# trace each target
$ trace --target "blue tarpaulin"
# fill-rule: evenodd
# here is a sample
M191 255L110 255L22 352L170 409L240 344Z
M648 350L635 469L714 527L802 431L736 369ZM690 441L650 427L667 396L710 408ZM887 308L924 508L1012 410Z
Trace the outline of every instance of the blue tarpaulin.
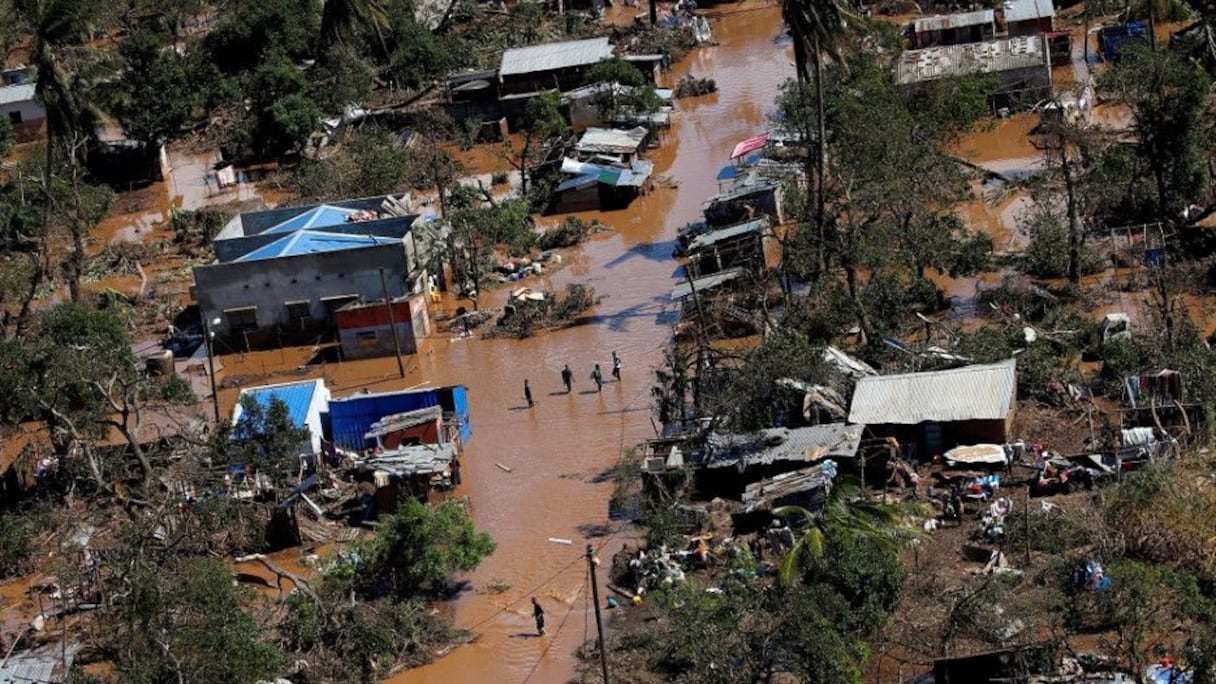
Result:
M471 438L472 428L466 388L460 385L446 387L367 394L358 394L331 400L329 404L329 428L332 441L340 447L351 450L360 450L366 447L364 436L369 430L372 424L387 416L440 405L445 413L453 415L459 426L462 443L467 444Z

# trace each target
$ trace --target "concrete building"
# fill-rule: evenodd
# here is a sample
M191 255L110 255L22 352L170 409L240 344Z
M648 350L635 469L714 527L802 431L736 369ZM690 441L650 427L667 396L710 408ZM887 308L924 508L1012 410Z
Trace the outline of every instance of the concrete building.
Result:
M865 425L877 437L894 437L902 444L916 444L921 458L928 458L954 446L984 443L1001 444L1008 442L1016 407L1016 367L1014 359L994 364L974 365L942 371L861 377L857 382L848 414L848 423Z
M1022 36L1033 36L1043 33L1051 32L1055 30L1054 22L1055 10L1052 0L1007 0L1002 9L1002 19L1006 33L1010 38Z
M921 49L930 47L971 43L993 40L996 32L995 13L991 8L970 12L922 17L913 21L911 27L912 48Z
M3 72L3 81L6 85L0 86L0 116L6 117L12 125L17 142L25 142L36 139L44 133L46 114L45 108L35 99L36 83L24 79L25 70L11 70Z
M233 219L215 239L216 262L195 268L193 293L204 321L219 320L212 328L218 335L252 337L259 345L277 337L333 330L337 310L352 303L383 299L386 293L394 299L426 292L428 263L439 253L444 230L409 212L400 201L390 197L376 197L308 207L294 207L242 214Z
M250 399L266 411L276 400L285 404L291 424L298 428L306 428L309 433L308 439L298 446L299 453L320 453L323 434L322 416L328 409L330 392L322 379L260 386L243 389L233 410L232 423L238 435L244 430L255 429L255 426L244 425L241 420L245 414L243 403Z
M396 299L392 303L392 315L382 299L368 303L357 302L349 304L336 312L336 321L343 359L357 359L394 355L398 344L402 354L416 354L426 343L431 330L424 293Z
M1048 50L1041 36L1029 36L1003 39L978 43L938 47L906 51L895 66L895 82L904 98L913 98L926 84L939 79L976 74L992 74L996 80L990 98L990 103L994 108L1007 107L1015 108L1031 106L1050 97L1052 79Z
M554 89L565 91L583 84L587 71L596 64L613 56L613 51L607 36L590 39L550 43L507 50L503 52L498 73L500 92L504 96L525 94Z

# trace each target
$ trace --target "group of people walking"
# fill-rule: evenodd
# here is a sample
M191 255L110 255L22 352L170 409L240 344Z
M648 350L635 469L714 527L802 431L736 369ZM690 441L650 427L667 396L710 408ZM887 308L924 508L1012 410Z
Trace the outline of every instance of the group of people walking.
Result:
M567 394L573 391L574 375L567 363L560 372L561 380ZM618 383L621 379L621 360L616 351L612 351L611 375ZM604 380L600 364L595 363L590 378L595 383L597 392L602 392ZM524 385L524 394L529 408L533 407L535 404L529 380L525 378Z

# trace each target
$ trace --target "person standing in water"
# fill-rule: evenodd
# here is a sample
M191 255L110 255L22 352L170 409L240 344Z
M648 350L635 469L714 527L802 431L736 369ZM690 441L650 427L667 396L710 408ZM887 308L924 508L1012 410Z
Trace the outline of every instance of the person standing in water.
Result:
M567 363L561 371L561 376L567 395L572 391L573 374Z
M620 383L621 377L621 361L615 350L612 353L612 374L616 381Z
M546 634L545 625L545 614L543 609L540 605L535 597L531 598L534 617L538 634L542 636Z
M534 402L531 389L529 383L528 379L525 379L524 386L524 392L528 407L530 408L534 406Z
M601 392L603 383L602 372L598 363L594 365L594 367L591 376L592 380L596 383L597 388L597 392Z

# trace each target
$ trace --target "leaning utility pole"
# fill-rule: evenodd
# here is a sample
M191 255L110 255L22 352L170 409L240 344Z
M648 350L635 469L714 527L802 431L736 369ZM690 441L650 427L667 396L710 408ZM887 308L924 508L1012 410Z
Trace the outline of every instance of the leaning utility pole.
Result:
M596 579L596 566L598 562L595 557L592 545L588 544L586 548L586 556L588 564L590 582L592 591L599 645L600 657L604 684L609 684L608 664L606 650L598 592L598 587Z

